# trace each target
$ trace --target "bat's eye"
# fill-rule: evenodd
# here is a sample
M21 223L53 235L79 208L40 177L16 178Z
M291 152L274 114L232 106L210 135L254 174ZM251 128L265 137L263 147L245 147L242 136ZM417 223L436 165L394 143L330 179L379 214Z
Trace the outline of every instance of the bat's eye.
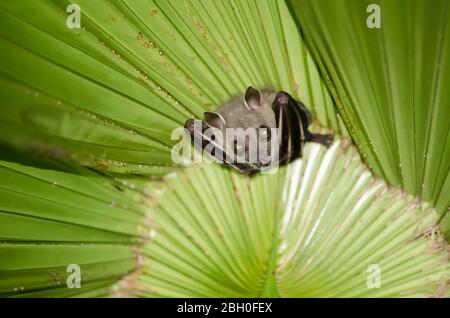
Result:
M271 137L271 132L270 128L264 125L261 125L259 131L260 137L262 137L264 139L269 140Z

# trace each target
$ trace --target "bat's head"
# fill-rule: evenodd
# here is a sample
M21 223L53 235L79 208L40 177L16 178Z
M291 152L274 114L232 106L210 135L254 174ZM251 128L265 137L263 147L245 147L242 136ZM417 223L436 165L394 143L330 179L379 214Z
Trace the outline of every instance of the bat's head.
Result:
M275 117L272 106L276 93L266 90L261 92L249 86L243 96L235 99L221 106L213 112L205 112L202 122L191 119L185 122L185 128L191 136L195 145L215 157L218 161L233 167L243 173L252 174L268 167L277 160L275 150L279 149L275 145L278 141L277 137Z
M301 103L297 103L288 93L282 91L278 92L267 90L258 91L250 86L243 96L232 100L222 105L213 112L205 112L202 122L192 119L186 120L185 127L196 147L216 158L220 162L229 165L243 173L252 174L262 171L276 164L281 164L300 156L302 147L309 133L306 129L310 121L309 111Z

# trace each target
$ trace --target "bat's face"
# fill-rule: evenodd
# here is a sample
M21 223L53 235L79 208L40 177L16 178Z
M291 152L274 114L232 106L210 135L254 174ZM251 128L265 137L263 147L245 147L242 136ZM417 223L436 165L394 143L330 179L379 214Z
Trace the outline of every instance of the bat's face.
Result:
M318 136L308 132L307 129L310 119L309 111L302 104L298 104L287 92L275 92L266 90L260 91L249 87L241 98L237 98L221 106L213 112L205 112L203 122L192 119L185 122L185 127L196 147L216 158L220 162L232 167L245 174L254 174L275 165L282 164L300 156L305 141L312 136Z

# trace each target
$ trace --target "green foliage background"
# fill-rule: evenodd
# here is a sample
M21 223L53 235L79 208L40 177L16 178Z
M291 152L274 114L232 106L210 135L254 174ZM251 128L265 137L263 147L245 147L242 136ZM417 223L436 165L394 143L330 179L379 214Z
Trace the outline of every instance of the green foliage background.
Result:
M0 1L0 149L0 294L4 296L34 297L92 296L148 296L209 297L214 296L355 297L448 296L449 277L448 246L440 232L450 233L450 140L450 93L445 89L449 74L449 42L448 3L444 0L429 2L419 0L378 1L382 10L382 29L366 28L368 1L286 1L83 0ZM171 159L172 130L183 125L187 118L200 118L202 113L239 94L249 85L285 90L304 102L314 112L314 130L333 130L340 139L328 151L317 145L308 145L304 158L275 174L249 179L217 166L187 167L174 166ZM367 289L365 268L374 262L383 268L383 289ZM82 289L66 289L66 265L74 263L82 267ZM67 6L73 2L81 7L82 29L67 29Z

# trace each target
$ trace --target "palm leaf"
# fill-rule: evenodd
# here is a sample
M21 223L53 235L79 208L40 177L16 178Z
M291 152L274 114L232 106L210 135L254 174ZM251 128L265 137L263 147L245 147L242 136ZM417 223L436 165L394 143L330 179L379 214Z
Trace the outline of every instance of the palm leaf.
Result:
M450 66L448 59L450 44L449 3L445 1L379 1L382 25L380 29L369 29L365 23L369 15L367 8L371 1L317 1L301 0L290 3L313 52L332 91L340 113L365 160L376 174L422 199L435 205L440 216L447 216L442 228L450 235L448 208L450 204L450 123L448 116L450 109L450 92L444 88L450 79Z
M2 140L26 149L71 160L99 169L122 173L157 174L167 173L172 165L170 150L175 141L171 140L171 132L189 118L200 117L205 110L211 110L234 94L240 93L250 84L258 87L271 86L288 91L302 99L313 110L321 124L338 129L332 102L309 55L305 53L303 44L285 3L273 1L232 1L228 2L168 1L77 1L82 13L82 30L66 28L66 8L70 2L64 0L42 1L33 4L33 14L29 14L30 3L24 0L0 4L1 23L0 40L2 61L0 71L1 91L2 107L13 111L4 111L1 120L6 133L1 136ZM274 21L267 25L266 20Z
M348 141L344 139L328 150L317 145L308 145L304 158L272 175L263 175L250 179L215 165L175 169L170 156L172 129L182 126L187 118L196 117L242 91L249 85L286 90L304 102L314 113L316 127L325 126L345 136L346 130L336 115L330 94L302 40L287 5L282 1L132 1L80 0L83 29L76 30L65 28L67 0L21 1L0 4L0 82L2 142L24 151L22 155L8 150L0 162L1 187L0 234L3 244L0 250L0 294L7 296L151 296L209 297L310 296L448 296L449 267L447 245L436 226L438 217L433 208L372 176ZM70 289L65 287L66 265L75 263L82 268L82 289ZM382 289L368 289L366 267L376 263L382 270ZM356 142L360 143L344 110L356 112L353 108L343 107L338 94L333 91L339 111ZM128 175L165 175L164 180L152 181ZM30 152L59 160L29 157ZM366 134L361 124L358 133Z
M27 157L27 165L0 160L0 174L2 182L0 186L0 235L3 243L0 248L0 295L22 295L27 297L84 295L97 296L107 295L109 287L124 275L132 271L136 265L135 247L147 236L149 227L146 217L145 197L141 195L139 202L131 191L115 181L86 170L63 165L39 158L31 160ZM66 283L67 274L66 269L69 264L80 265L82 277L82 289L68 289ZM15 153L14 158L20 158L20 154Z
M373 177L366 167L362 164L354 147L343 148L338 141L329 151L318 145L308 145L304 158L277 174L259 176L251 180L214 165L189 169L185 172L167 177L150 214L155 223L155 230L151 238L140 251L145 259L143 267L117 285L115 295L163 297L254 297L267 296L298 297L387 297L448 296L448 281L450 273L447 244L436 227L437 217L433 209L396 189L390 188L381 180ZM381 267L381 288L368 288L366 270L372 263Z

